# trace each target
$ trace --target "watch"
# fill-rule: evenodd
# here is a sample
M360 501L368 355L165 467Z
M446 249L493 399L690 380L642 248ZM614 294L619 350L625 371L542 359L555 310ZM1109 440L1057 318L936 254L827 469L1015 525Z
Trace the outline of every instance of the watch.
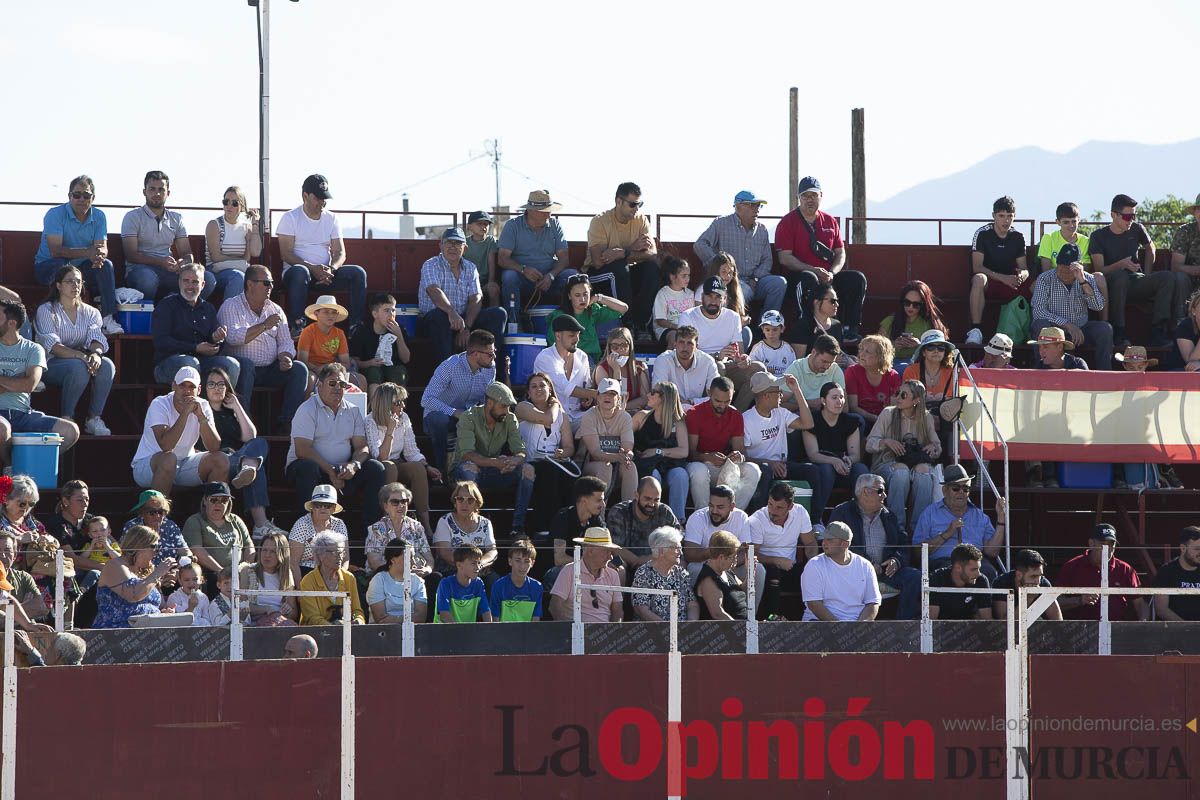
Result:
M664 454L661 448L656 448L655 453L656 457L660 457Z

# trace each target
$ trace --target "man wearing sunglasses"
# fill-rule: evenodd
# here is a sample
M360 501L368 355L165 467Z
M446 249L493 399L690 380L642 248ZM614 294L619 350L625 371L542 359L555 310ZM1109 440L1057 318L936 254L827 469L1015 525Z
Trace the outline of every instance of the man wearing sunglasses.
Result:
M35 275L40 283L49 286L59 268L69 263L78 267L84 276L84 281L93 297L98 297L103 319L103 333L109 336L124 333L123 329L114 319L117 309L113 263L108 259L106 218L102 210L93 207L95 188L92 179L85 174L72 179L68 193L69 202L52 208L45 214L41 241L34 262Z
M498 248L497 263L500 270L501 297L509 311L519 309L523 298L534 292L562 291L568 279L578 271L569 268L568 247L561 225L552 215L563 207L552 200L548 190L536 190L529 193L527 203L519 209L524 213L506 221L497 244Z
M236 359L241 368L236 390L243 401L248 404L255 386L283 387L283 405L278 423L281 430L289 425L304 396L308 385L309 373L306 364L295 360L296 350L290 334L284 310L270 299L274 283L272 274L266 266L254 264L246 268L244 292L224 300L218 313L218 324L226 329L225 353Z
M1127 303L1153 303L1150 347L1171 344L1175 323L1184 316L1184 305L1191 286L1187 273L1155 269L1156 248L1145 227L1137 221L1137 201L1128 195L1118 194L1112 199L1109 225L1092 233L1089 239L1089 252L1093 270L1103 272L1108 283L1110 308L1109 319L1113 328L1113 346L1120 350L1131 343L1125 331Z
M841 522L847 525L853 533L851 551L867 559L874 567L878 581L899 591L897 619L916 619L919 615L921 578L920 570L910 566L911 554L909 538L900 526L896 516L886 506L886 482L880 475L864 474L856 481L854 497L836 506L830 513L830 522Z
M1006 532L1005 512L1007 503L1003 497L998 497L995 506L997 522L994 526L984 512L970 501L971 478L961 464L953 464L945 467L943 481L943 499L932 504L923 511L914 529L913 544L918 547L927 541L930 550L929 563L930 571L950 566L952 551L960 544L971 544L981 549L985 557L981 571L992 581L998 574L993 562L1003 546Z
M609 272L614 278L617 298L630 306L623 319L625 325L635 332L648 326L654 299L661 284L658 267L656 242L652 236L649 218L642 213L641 189L636 183L623 182L616 189L614 208L594 217L589 225L587 241L588 247L582 270L596 277Z

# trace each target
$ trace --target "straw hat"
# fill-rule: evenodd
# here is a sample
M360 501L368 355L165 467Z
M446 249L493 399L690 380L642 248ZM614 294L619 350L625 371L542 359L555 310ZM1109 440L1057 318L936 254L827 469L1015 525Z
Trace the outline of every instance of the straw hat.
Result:
M310 500L305 502L304 506L307 511L311 512L313 504L318 502L327 503L332 503L334 507L332 513L337 514L341 512L343 508L338 501L336 489L331 485L325 484L321 484L314 487L312 495Z
M348 318L349 312L342 306L336 302L336 298L332 295L322 295L318 297L317 302L308 306L305 310L305 316L316 321L316 311L327 308L335 310L338 314L337 322L341 322Z
M619 550L621 548L613 542L609 530L606 528L595 526L586 529L583 537L575 538L572 541L577 544L615 550Z
M1072 340L1068 338L1064 330L1058 327L1043 327L1039 333L1037 339L1026 342L1031 345L1050 344L1063 344L1066 350L1073 350L1075 346Z

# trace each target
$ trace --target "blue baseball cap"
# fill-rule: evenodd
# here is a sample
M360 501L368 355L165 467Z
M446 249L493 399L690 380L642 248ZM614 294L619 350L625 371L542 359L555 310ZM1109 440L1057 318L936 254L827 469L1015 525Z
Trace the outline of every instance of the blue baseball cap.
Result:
M452 226L444 231L441 236L441 241L451 241L466 242L466 238L461 229Z
M740 203L748 203L760 205L766 205L767 201L758 197L751 190L743 190L736 193L734 200L735 204Z
M481 210L477 211L471 212L467 220L468 225L480 221L494 222L492 216L486 211Z
M813 192L822 193L821 185L818 179L812 176L806 176L799 181L798 188L798 194L802 194L806 192Z

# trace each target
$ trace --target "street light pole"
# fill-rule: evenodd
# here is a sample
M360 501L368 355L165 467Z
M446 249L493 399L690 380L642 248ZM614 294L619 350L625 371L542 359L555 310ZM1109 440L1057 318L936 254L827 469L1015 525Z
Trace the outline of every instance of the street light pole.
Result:
M261 222L264 241L270 236L271 226L269 195L269 105L270 101L269 64L269 0L248 0L249 4L256 7L260 75L259 96L260 101L259 116L259 177Z

